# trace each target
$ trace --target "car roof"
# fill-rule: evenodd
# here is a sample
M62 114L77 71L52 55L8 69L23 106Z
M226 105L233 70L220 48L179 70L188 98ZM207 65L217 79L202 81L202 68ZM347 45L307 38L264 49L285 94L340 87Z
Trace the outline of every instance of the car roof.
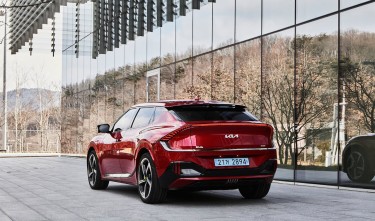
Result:
M162 107L172 107L187 106L206 105L218 105L233 106L245 108L245 106L240 105L236 105L231 103L219 101L212 101L214 100L207 101L195 99L196 100L164 100L156 102L147 103L143 103L132 106L135 107L153 107L157 106Z

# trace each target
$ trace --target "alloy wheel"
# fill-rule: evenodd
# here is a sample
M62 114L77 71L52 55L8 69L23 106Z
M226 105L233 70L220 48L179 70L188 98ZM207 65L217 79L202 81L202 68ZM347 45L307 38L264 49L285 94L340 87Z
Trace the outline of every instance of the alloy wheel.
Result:
M88 176L89 182L91 186L95 186L96 182L97 172L97 165L96 158L94 154L91 154L89 158L88 165Z
M138 185L139 191L142 197L142 198L147 199L149 196L151 192L152 186L152 171L150 161L146 158L144 158L140 163L138 173Z

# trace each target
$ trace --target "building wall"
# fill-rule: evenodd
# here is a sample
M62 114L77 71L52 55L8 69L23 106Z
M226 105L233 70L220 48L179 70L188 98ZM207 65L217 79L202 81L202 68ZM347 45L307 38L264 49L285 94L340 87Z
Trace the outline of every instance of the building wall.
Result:
M111 49L106 48L106 53L97 53L97 29L80 34L78 57L74 52L76 43L68 44L63 52L63 119L62 132L63 136L62 151L72 153L85 153L91 137L96 134L96 124L113 122L132 105L143 102L168 99L187 99L197 97L243 104L262 121L272 124L275 129L274 142L278 152L279 168L275 178L283 180L355 187L375 188L375 182L352 182L342 170L345 161L358 166L362 162L353 150L343 159L343 151L348 140L356 136L375 132L374 113L375 105L375 26L373 22L375 6L374 1L330 0L228 0L204 1L199 9L193 9L189 0L186 16L179 15L179 1L177 0L173 22L164 21L162 27L158 27L155 19L152 31ZM374 161L375 155L366 151L362 156L368 161ZM81 20L80 27L93 27L89 18L86 23ZM92 56L84 51L88 46L95 50ZM105 25L111 23L105 20L104 25L106 33L114 36ZM92 3L79 4L80 10ZM75 29L75 18L68 18L73 20L71 30ZM365 168L370 165L363 163ZM66 16L76 16L71 13Z

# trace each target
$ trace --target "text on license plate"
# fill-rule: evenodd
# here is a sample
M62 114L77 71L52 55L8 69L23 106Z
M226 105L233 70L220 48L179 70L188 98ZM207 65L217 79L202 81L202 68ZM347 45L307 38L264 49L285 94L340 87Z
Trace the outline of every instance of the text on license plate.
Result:
M219 167L222 166L245 166L249 165L249 158L216 158L218 159L214 159L215 166Z

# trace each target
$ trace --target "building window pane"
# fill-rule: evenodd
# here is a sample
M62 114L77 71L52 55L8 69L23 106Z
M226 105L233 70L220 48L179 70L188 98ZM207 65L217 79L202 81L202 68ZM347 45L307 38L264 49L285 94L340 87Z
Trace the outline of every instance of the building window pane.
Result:
M176 63L175 80L176 95L176 99L187 99L191 98L190 93L190 91L192 87L192 59L188 59L183 61Z
M296 65L297 83L295 87L297 95L296 103L297 117L297 136L298 163L296 180L304 182L317 182L322 183L337 184L338 155L337 130L338 126L337 121L337 65L338 39L337 32L338 16L334 15L308 24L297 27L296 50Z
M293 179L294 151L294 142L295 138L293 129L294 125L293 115L294 105L294 49L293 45L294 39L294 29L289 29L282 32L279 32L263 38L263 61L262 65L263 71L263 95L262 100L264 105L263 110L264 116L260 116L264 121L271 124L274 128L274 142L277 149L279 168L275 176L279 179L284 179L289 180Z
M324 15L338 10L338 1L336 0L298 0L297 3L297 23L298 23Z
M340 68L343 85L341 97L346 98L342 100L344 105L341 114L342 124L340 132L340 139L345 139L346 146L342 145L342 162L344 171L340 177L342 185L349 186L359 186L367 188L375 188L374 177L374 167L375 155L371 148L365 147L373 147L375 140L375 136L369 133L375 133L375 119L374 117L375 107L375 27L373 21L375 18L375 2L367 5L341 13L341 49ZM352 138L352 142L347 142Z
M193 63L193 84L191 88L189 90L190 98L194 98L198 97L202 99L203 100L211 100L211 78L212 54L207 54L194 58Z
M289 26L294 25L294 16L295 4L295 0L263 0L263 33L267 33L275 31Z
M259 38L254 40L250 41L236 45L236 57L235 88L235 102L246 106L250 112L258 118L260 118L261 100L261 84L260 86L261 78L261 42Z
M173 63L175 60L175 22L166 22L161 29L161 61L162 65Z
M160 28L157 28L155 26L153 32L148 32L147 35L147 48L148 70L151 70L160 66Z
M160 71L160 100L169 100L174 99L174 90L175 70L175 64L170 64L172 65L167 65L161 68Z
M341 1L340 4L341 9L342 9L356 5L362 3L369 1L367 0L339 0Z
M201 7L199 10L195 9L193 11L193 55L198 55L207 51L211 50L212 46L212 3L208 3L208 0L203 0L205 2L201 3Z
M211 84L212 90L212 100L216 100L230 102L234 102L234 47L229 47L213 52L213 61L212 80Z
M225 46L234 42L234 33L235 5L235 1L217 1L213 4L213 48L219 48Z
M261 0L251 0L253 1L245 0L236 0L236 42L244 41L244 40L252 38L261 35Z
M193 39L192 41L193 21L193 12L188 9L187 10L186 16L181 16L177 18L176 23L176 61L181 60L192 56L192 47Z

